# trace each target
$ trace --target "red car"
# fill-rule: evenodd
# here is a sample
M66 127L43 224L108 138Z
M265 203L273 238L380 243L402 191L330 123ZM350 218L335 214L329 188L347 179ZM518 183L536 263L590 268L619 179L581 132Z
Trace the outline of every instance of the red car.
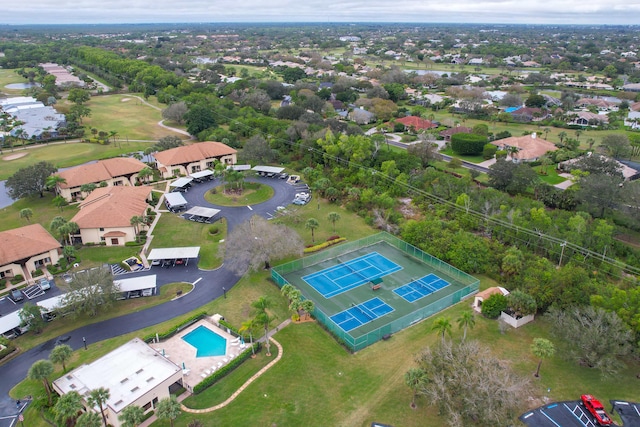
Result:
M613 424L612 420L606 412L601 402L591 395L581 395L581 402L588 411L595 419L600 426L608 426Z

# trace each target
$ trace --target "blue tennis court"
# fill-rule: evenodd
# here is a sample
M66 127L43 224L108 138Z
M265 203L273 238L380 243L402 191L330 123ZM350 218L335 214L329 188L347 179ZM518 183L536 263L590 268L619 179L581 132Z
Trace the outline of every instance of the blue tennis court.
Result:
M337 324L342 329L346 332L359 327L376 319L394 311L394 309L379 298L374 298L331 316L331 320Z
M414 280L392 291L409 302L414 302L428 295L438 291L450 285L450 283L433 274L428 275Z
M376 252L372 252L346 262L337 259L342 263L335 266L313 273L301 278L326 298L330 298L344 292L402 269L402 267L385 257Z

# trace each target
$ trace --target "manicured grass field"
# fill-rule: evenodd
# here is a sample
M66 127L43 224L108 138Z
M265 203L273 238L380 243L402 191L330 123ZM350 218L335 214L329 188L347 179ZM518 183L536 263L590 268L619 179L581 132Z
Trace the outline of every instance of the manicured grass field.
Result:
M543 169L543 166L534 167L534 169L538 174L539 178L544 182L550 185L554 185L565 181L566 179L563 177L558 175L558 172L554 165L549 165L551 166L544 167L544 174L542 173Z
M222 264L222 260L218 255L218 248L221 240L226 239L226 222L222 221L218 221L212 224L206 224L190 221L182 218L177 215L169 213L163 213L154 231L154 237L150 248L184 247L187 246L200 246L200 260L198 266L203 269L213 269L218 267ZM211 234L210 230L218 229L217 234Z
M53 193L45 193L45 197L34 196L18 200L11 205L7 207L0 209L0 231L3 231L25 226L29 224L38 223L48 230L52 219L57 216L61 216L69 221L78 211L77 205L65 206L62 212L52 204ZM20 218L20 211L26 208L32 209L33 214L29 222L25 219Z
M5 87L6 85L14 83L26 83L29 81L16 73L14 69L0 69L0 93L4 93L11 96L20 96L25 91L22 89L10 89Z
M228 193L224 193L225 185L221 185L214 188L215 194L208 190L205 194L205 200L215 205L224 206L241 206L252 205L264 202L270 199L274 195L274 190L271 186L258 183L248 182L244 182L243 186L244 188L242 194Z
M459 158L462 160L477 164L483 162L487 159L485 159L480 155L474 155L476 156L468 155L460 155L456 153L456 152L449 148L449 149L440 150L440 153L454 157Z

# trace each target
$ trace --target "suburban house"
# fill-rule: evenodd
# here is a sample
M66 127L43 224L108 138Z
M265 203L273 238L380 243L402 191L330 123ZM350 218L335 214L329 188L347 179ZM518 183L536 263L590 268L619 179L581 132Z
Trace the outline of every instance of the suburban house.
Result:
M607 116L603 114L598 114L587 111L581 111L570 114L573 115L573 119L568 123L575 125L596 127L604 124L608 124L609 121Z
M640 171L633 168L615 159L612 159L605 156L588 152L585 156L597 156L604 159L606 158L614 161L619 167L619 169L622 174L625 181L632 181L640 178ZM562 171L570 172L574 168L574 164L582 159L584 156L576 158L567 160L559 163L557 168Z
M155 409L159 401L170 397L170 392L179 390L182 386L183 380L183 371L179 366L138 338L136 338L89 364L84 364L60 377L52 383L54 390L61 395L74 391L78 392L83 399L83 404L87 411L101 412L98 406L93 407L88 404L86 397L91 391L102 387L108 389L110 396L103 406L105 416L109 425L119 427L124 423L117 418L126 407L133 405L141 407L146 414Z
M531 133L533 134L517 137L513 137L492 141L491 144L496 145L498 149L507 151L510 157L514 162L529 161L534 161L540 158L546 153L550 151L554 151L558 149L555 144L537 137L536 133Z
M400 123L404 125L406 130L413 131L411 132L416 132L427 129L435 128L438 126L430 121L414 116L407 116L395 120L396 123Z
M607 101L603 99L595 98L581 98L574 104L578 107L585 108L594 107L601 111L618 111L618 105L612 102Z
M135 217L143 217L146 213L151 195L152 188L148 186L121 186L117 187L104 187L95 189L79 205L80 211L70 220L78 224L81 239L83 244L105 242L106 246L124 246L126 242L134 241L141 228L146 230L146 225L140 224L132 224L131 219Z
M540 108L526 107L521 107L517 109L510 112L511 115L514 121L521 122L527 122L544 120L548 115L548 113L544 113Z
M627 126L632 127L630 128L634 130L640 128L640 111L630 111L624 121L624 125Z
M32 224L18 228L0 232L0 280L6 280L21 275L27 280L32 278L32 272L47 265L57 264L59 260L62 246L41 224Z
M207 169L213 168L217 161L226 165L234 165L237 161L237 150L219 142L208 141L175 148L159 152L154 155L157 167L163 178L170 178L174 176L185 176Z
M348 119L360 125L368 124L375 121L375 114L366 110L362 108L356 108L351 111L347 114Z
M471 133L472 129L467 127L461 126L451 128L447 129L440 132L439 135L444 138L445 141L451 141L451 137L453 134L462 133Z
M58 184L57 185L57 193L70 202L84 197L88 194L81 190L82 185L92 184L99 186L131 186L136 184L138 173L147 166L139 160L132 158L122 157L103 160L91 164L87 164L65 170L56 174L66 181Z

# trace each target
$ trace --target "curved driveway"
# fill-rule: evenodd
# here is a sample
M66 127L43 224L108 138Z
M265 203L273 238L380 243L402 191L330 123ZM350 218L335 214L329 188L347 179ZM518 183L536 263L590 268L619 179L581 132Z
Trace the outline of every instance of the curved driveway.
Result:
M153 266L151 273L157 274L157 286L180 281L193 283L198 281L193 291L181 298L144 310L79 328L68 333L71 337L67 343L75 350L83 348L83 336L86 340L87 345L128 333L166 321L194 310L223 295L222 287L229 289L241 278L223 266L215 270L205 271L197 268L196 262L184 267L162 268ZM204 200L204 195L207 190L220 184L219 180L209 181L194 185L189 191L183 194L191 206L215 207L222 210L220 216L227 218L228 230L257 214L270 219L279 206L286 206L292 202L298 186L291 186L281 179L256 177L245 180L271 185L275 191L273 197L266 202L248 207L224 207L214 206ZM16 403L8 396L9 390L25 378L30 367L35 361L48 358L50 352L54 346L55 339L51 339L0 366L0 426L11 425L6 423L12 421L17 414ZM138 273L130 273L125 277L131 277L149 275L149 271Z

